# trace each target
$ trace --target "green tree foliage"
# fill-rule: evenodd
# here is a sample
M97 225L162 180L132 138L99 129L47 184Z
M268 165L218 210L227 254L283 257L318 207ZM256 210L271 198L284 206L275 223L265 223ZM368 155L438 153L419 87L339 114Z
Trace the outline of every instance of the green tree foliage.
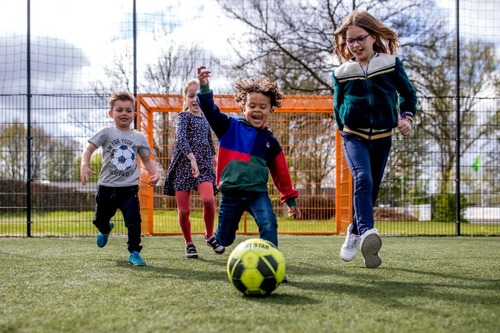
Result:
M412 53L408 58L413 68L416 85L421 94L429 97L421 100L421 107L423 111L419 117L418 127L421 135L427 138L426 142L432 150L436 151L434 162L437 163L438 172L442 179L439 183L438 193L446 193L453 192L452 181L455 176L455 167L458 156L462 157L472 148L479 148L481 140L499 131L498 122L500 111L498 107L483 113L478 112L479 107L483 101L482 97L493 87L499 84L498 77L494 74L498 69L499 60L495 53L493 44L477 40L471 41L461 41L459 90L460 94L460 119L457 119L455 94L457 89L456 80L456 63L455 40L441 40L440 46L427 53ZM457 127L460 129L460 153L456 149Z
M89 182L97 182L98 176L99 173L102 168L102 155L100 151L96 151L91 157L89 164L90 169L94 170L97 174L98 175L92 176L91 175ZM81 156L77 156L75 160L75 165L79 167L75 168L72 174L72 180L75 181L79 182L80 180L80 174Z
M31 179L36 180L53 180L62 181L70 179L72 172L75 167L73 163L77 143L72 140L61 140L50 135L37 125L33 125L31 129ZM26 126L22 123L0 124L0 130L3 134L0 138L0 163L2 166L0 169L0 177L10 179L27 179L28 175L27 160L28 153L27 142L28 133Z

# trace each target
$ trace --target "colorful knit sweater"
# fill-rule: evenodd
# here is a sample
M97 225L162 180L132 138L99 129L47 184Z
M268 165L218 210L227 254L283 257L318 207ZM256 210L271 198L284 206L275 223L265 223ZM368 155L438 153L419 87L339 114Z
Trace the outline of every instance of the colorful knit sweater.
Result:
M393 128L397 126L400 117L407 117L411 122L416 112L416 105L417 101L415 89L409 80L401 62L398 57L391 55L378 53L370 60L367 68L363 69L360 64L352 59L338 67L333 74L334 96L334 110L336 123L339 130L344 130L344 126L362 136L370 137L384 133L390 134Z
M240 192L249 192L268 193L269 170L276 186L280 193L280 201L285 202L289 207L297 205L295 199L299 194L293 186L284 154L278 141L267 127L255 128L243 118L235 118L222 113L219 108L214 102L213 93L207 86L202 86L197 95L198 103L210 125L219 140L218 157L216 172L216 179L218 187L223 194L234 194Z

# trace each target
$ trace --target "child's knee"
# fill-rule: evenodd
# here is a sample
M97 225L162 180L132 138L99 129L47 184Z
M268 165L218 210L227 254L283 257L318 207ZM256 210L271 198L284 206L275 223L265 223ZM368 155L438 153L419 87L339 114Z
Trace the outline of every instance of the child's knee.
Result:
M213 197L209 198L206 198L202 199L202 205L207 208L214 208L215 210L215 202L213 198Z
M236 237L236 235L224 236L219 233L216 233L216 238L220 245L224 246L225 247L229 246L233 244Z

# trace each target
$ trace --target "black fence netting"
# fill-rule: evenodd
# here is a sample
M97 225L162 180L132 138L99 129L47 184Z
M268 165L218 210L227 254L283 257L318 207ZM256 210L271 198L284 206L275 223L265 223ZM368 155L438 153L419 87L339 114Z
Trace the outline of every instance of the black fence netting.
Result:
M398 235L500 235L500 126L499 71L500 21L495 19L500 13L500 2L492 0L334 1L325 0L313 1L220 0L202 1L132 1L111 0L99 3L99 10L88 3L21 1L0 5L0 40L0 236L89 236L97 232L91 222L95 205L96 177L84 187L79 181L81 155L89 137L102 127L111 124L106 100L113 91L126 90L136 94L180 94L184 83L196 76L196 67L203 65L212 70L211 87L216 94L234 94L234 82L241 78L267 76L277 81L286 95L332 95L332 73L341 62L334 52L333 32L353 8L370 11L398 33L401 43L398 54L418 92L418 112L413 133L408 139L394 134L393 147L375 209L376 224L383 233ZM304 219L289 232L308 234L335 233L335 134L332 128L333 113L313 113L305 107L301 114L276 113L269 126L279 137L287 154L294 182L301 193L300 203L304 208ZM179 233L175 200L161 195L161 187L175 137L175 111L167 116L155 115L155 144L166 146L167 156L155 154L162 178L155 190L154 208L155 233ZM202 232L201 206L197 194L192 193L194 232ZM270 186L278 217L286 220L274 189ZM126 233L123 223L116 223L115 233ZM97 171L101 163L96 156L93 166Z

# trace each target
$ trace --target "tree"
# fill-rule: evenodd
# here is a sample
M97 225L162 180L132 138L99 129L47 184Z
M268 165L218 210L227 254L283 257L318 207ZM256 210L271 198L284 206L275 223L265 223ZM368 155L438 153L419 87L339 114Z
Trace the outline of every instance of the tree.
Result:
M27 131L23 123L14 123L12 124L4 124L0 125L1 131L3 134L0 140L1 149L0 152L0 158L2 165L1 171L2 178L13 179L27 179L27 167L26 163L27 159L26 146Z
M482 100L481 96L492 87L499 84L498 77L494 74L498 69L499 60L495 53L494 45L477 40L461 42L460 67L460 122L457 124L455 108L456 74L456 50L453 46L456 42L451 39L441 41L440 45L426 53L412 53L408 58L414 70L416 84L422 95L433 96L422 100L424 111L419 118L419 129L422 135L430 139L426 142L430 148L437 151L436 163L442 179L438 186L438 193L448 193L453 192L452 181L454 174L454 169L458 156L462 156L483 139L499 129L488 125L498 123L500 109L480 115L477 111ZM457 125L460 127L460 152L456 151L455 142Z
M197 77L196 69L202 60L209 67L214 59L211 52L207 51L196 45L186 45L173 41L166 41L167 48L161 50L155 63L145 64L145 70L137 76L145 78L139 80L138 92L142 94L182 94L183 85L189 80ZM95 82L93 90L102 101L106 101L111 93L118 90L124 90L133 91L132 83L133 75L132 64L134 55L126 48L125 53L116 57L112 65L103 67L108 81L99 80ZM155 114L154 126L153 149L156 157L156 161L160 163L161 169L166 170L169 165L175 139L175 125L178 114L166 112ZM81 120L76 122L85 125Z
M333 33L352 9L352 2L327 0L311 1L282 1L252 0L236 2L229 0L216 0L227 15L248 27L248 32L239 39L231 41L237 55L237 60L226 70L235 72L239 76L266 76L279 81L285 94L332 94L332 84L331 75L340 62L334 55L334 42ZM427 1L420 0L393 2L392 8L389 1L357 1L357 9L369 11L398 32L402 42L401 48L403 56L415 49L423 50L434 47L436 40L440 40L445 34L442 20L433 13L434 6ZM313 121L307 117L289 118L290 130L302 129L309 133L315 133L314 137L306 136L295 136L293 148L288 153L289 157L301 163L301 169L308 170L324 170L324 174L315 174L309 173L300 178L308 194L314 185L323 183L318 177L327 177L334 168L334 146L333 115L321 122ZM404 172L399 165L411 165L410 161L403 161L406 157L399 153L399 149L408 149L408 140L403 147L394 149L391 156L391 169L397 178ZM413 174L418 176L418 164L413 164ZM325 150L325 142L330 142L329 148ZM322 192L320 188L313 190L317 193ZM412 185L418 186L415 180ZM424 143L409 143L415 145Z
M342 23L344 19L352 9L352 2L327 0L309 1L285 1L251 0L244 1L216 0L224 11L231 18L241 22L248 27L248 32L236 40L230 40L238 56L231 68L245 76L268 76L281 81L283 90L288 94L332 94L331 74L338 65L340 60L334 57L334 44L333 33ZM385 0L361 1L356 3L358 9L369 11L397 31L402 41L402 50L418 48L423 49L431 47L434 40L443 37L442 20L433 13L435 7L427 0L401 1L391 3ZM437 36L429 40L429 36Z
M49 158L45 164L45 170L47 179L58 181L67 181L71 180L75 170L79 170L80 163L74 164L76 154L74 153L80 150L78 142L74 140L63 140L56 138L48 138L49 144L47 151Z
M53 137L47 133L40 127L36 125L32 125L31 132L31 174L28 176L27 159L28 154L27 147L27 127L22 123L17 122L10 124L4 124L0 125L0 131L4 134L0 139L0 163L2 167L0 171L1 178L14 179L26 179L31 175L31 179L38 180L52 179L57 180L69 180L71 176L73 166L72 162L75 156L75 148L78 144L74 141L64 141Z
M97 152L92 155L90 160L89 163L90 168L96 172L98 175L102 167L102 153L98 152ZM73 171L72 175L72 179L75 181L80 181L80 168L75 168ZM80 166L81 164L81 156L78 156L75 160L75 165ZM91 177L90 181L94 181L97 182L97 176L93 178Z
M148 87L144 87L145 91L166 94L181 94L185 83L190 80L197 77L197 65L202 54L204 54L198 46L186 47L182 44L174 49L173 42L167 49L161 52L156 64L149 64L146 66L145 81L149 83ZM163 112L155 115L154 144L154 149L157 159L162 165L163 170L167 170L172 154L176 136L168 133L175 133L175 127L177 114Z

